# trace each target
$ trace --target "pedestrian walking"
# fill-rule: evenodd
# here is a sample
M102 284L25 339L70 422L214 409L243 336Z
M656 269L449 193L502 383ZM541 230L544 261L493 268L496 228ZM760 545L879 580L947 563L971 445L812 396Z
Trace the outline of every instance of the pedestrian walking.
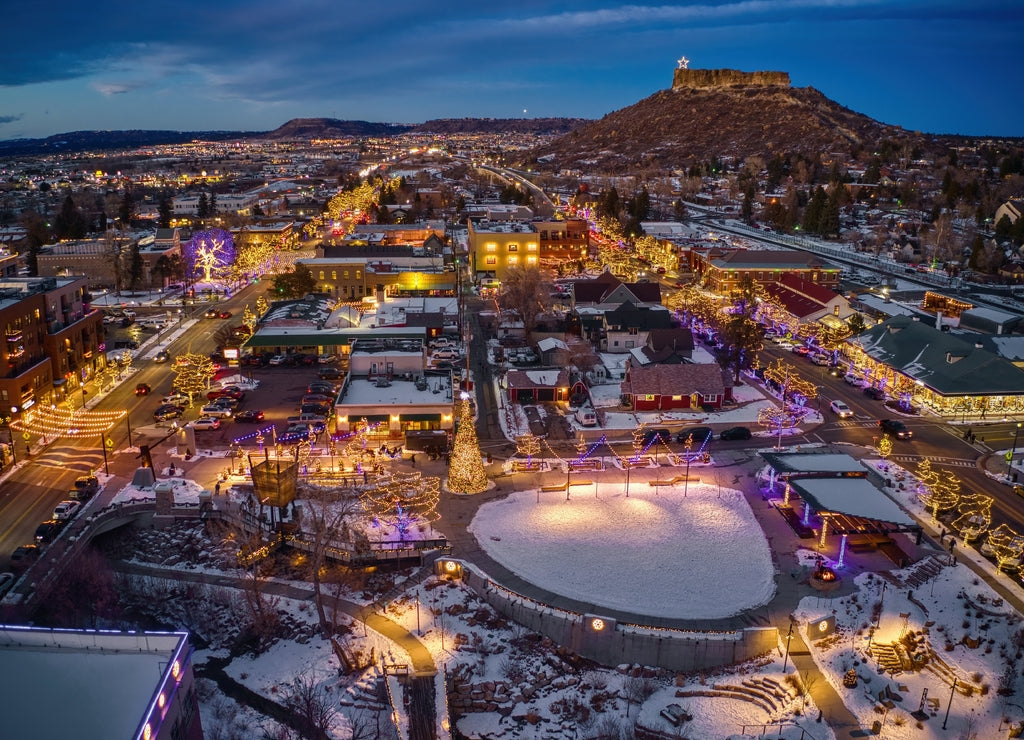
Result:
M215 486L215 495L219 496L220 495L221 485L219 481Z
M411 457L411 461L412 467L415 467L416 465L416 456L414 453Z

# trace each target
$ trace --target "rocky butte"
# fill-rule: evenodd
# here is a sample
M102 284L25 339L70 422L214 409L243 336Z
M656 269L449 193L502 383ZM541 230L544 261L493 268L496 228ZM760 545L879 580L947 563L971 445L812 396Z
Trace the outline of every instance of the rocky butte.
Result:
M790 87L790 78L787 72L767 71L743 72L737 70L725 69L694 69L678 68L674 70L673 89L690 88L706 88L752 86L770 87L777 86Z

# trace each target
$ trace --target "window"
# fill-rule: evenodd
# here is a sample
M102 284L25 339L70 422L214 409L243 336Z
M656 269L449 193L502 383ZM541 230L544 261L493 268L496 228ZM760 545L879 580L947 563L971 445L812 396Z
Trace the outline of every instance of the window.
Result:
M356 270L355 273L355 278L356 280L360 280L361 278L361 272L360 270Z
M350 276L349 274L349 270L344 270L343 273L343 278L346 280L348 280Z
M518 256L514 255L510 255L508 258L508 263L510 266L517 265L519 264L519 260Z
M320 270L319 273L319 278L320 280L324 280L325 278L325 272L322 270Z
M337 272L336 270L332 270L332 280L337 280Z
M485 244L485 251L488 252L496 252L497 248L497 244L492 242L493 243L489 243Z
M672 401L680 401L682 400L682 396L680 395L673 395L671 398Z
M643 397L645 401L652 402L656 400L656 395L654 394L647 394Z
M527 244L527 251L534 252L538 251L538 247L537 243L532 243L532 242Z
M519 247L520 246L516 243L508 243L507 248L508 252L517 252Z
M497 266L497 260L496 256L485 256L485 264L488 266Z
M536 265L538 261L537 255L527 255L526 261L528 265Z

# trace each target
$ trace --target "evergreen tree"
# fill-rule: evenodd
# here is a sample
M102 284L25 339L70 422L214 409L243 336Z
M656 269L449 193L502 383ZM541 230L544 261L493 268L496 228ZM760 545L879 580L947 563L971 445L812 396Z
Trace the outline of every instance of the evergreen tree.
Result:
M137 205L135 201L134 196L130 187L126 187L121 203L119 213L119 218L124 228L128 227L131 223L137 212Z
M87 231L86 219L81 210L77 208L71 195L67 195L63 202L61 210L54 220L54 231L57 239L81 239L86 235Z
M144 265L138 241L133 240L130 250L127 276L130 290L134 291L137 287L141 280L144 272Z
M165 195L159 200L158 213L159 217L158 224L160 228L169 228L170 226L173 214L173 208L172 203L169 197Z
M968 265L971 269L978 270L982 270L986 258L985 253L984 241L982 235L976 234L973 241L971 254L968 261Z
M807 232L816 234L820 233L819 228L826 205L827 201L827 197L823 187L818 186L813 196L804 211L803 228Z
M209 209L209 202L206 193L204 192L200 194L197 204L197 217L201 220L208 218L210 214Z
M471 494L481 493L486 490L488 482L482 459L471 410L471 405L467 395L460 402L461 409L458 426L449 462L448 488L452 493Z
M844 187L839 183L834 183L830 191L824 207L819 218L819 222L818 233L827 236L838 235L840 230L840 204L843 194Z

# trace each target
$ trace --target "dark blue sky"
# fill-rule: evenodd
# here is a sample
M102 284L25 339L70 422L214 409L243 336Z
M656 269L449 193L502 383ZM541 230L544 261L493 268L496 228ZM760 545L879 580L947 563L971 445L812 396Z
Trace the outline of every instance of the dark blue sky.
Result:
M127 0L42 0L8 5L0 29L0 139L41 136L81 129L270 130L296 116L410 123L446 117L600 117L670 86L677 59L688 56L691 67L787 71L795 87L812 86L842 105L883 122L923 132L1024 136L1024 107L1019 82L1024 34L1023 0L772 0L628 5L600 0L577 1L519 0L366 3L361 0L180 0L176 2Z

